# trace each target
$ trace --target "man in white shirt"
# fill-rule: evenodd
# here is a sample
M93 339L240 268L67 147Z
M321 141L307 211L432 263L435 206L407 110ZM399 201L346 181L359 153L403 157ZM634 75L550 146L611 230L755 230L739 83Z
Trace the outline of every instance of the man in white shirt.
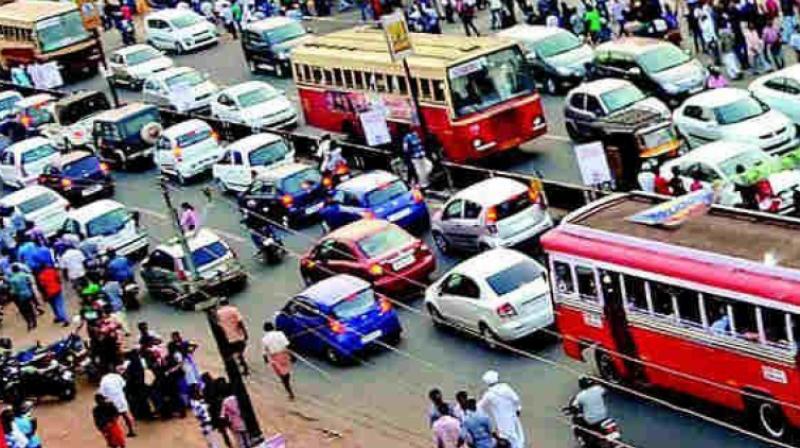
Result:
M123 418L128 429L128 437L136 437L134 419L130 411L127 399L125 393L125 388L126 382L120 374L111 371L102 377L99 386L98 392L112 403ZM121 365L118 369L124 371L124 369Z
M476 406L493 420L499 437L508 441L511 448L525 448L525 435L519 417L521 408L520 399L516 392L507 384L499 382L499 375L496 371L490 370L485 373L482 378L488 388Z
M291 401L295 398L291 385L292 356L288 347L290 343L286 336L282 331L276 330L272 322L266 321L263 326L264 334L262 341L264 360L274 371L281 381Z
M59 260L60 266L65 272L67 277L70 281L75 289L79 291L86 273L85 264L86 258L82 251L74 247L66 250L61 256Z

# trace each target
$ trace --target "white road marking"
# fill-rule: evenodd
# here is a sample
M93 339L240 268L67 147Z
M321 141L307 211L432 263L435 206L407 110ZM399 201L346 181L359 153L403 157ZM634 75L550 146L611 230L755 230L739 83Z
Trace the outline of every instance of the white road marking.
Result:
M230 240L235 241L239 243L243 243L247 241L246 239L238 235L228 232L213 228L208 229Z
M555 134L546 134L542 136L539 138L558 141L567 142L571 142L571 140L568 136L564 136Z
M168 219L167 215L156 211L144 208L136 207L129 207L130 209L138 212L144 215L152 217L156 219L164 221Z

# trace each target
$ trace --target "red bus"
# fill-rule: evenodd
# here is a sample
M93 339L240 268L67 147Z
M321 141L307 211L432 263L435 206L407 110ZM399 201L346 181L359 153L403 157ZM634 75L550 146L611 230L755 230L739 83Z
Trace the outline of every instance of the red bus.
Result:
M649 209L662 201L648 195L613 195L573 212L556 228L542 237L542 244L549 257L557 325L563 336L563 348L569 356L581 360L593 351L597 369L604 378L669 389L746 413L766 436L777 439L785 437L791 426L800 426L800 384L796 343L800 341L800 221L714 206L708 213L671 228L640 224L630 221L631 216Z
M515 148L547 131L540 96L536 91L523 53L515 42L501 38L411 34L415 53L407 59L411 75L411 82L417 84L421 113L431 134L442 146L446 159L459 162L478 159ZM413 122L413 105L402 63L392 62L382 30L366 27L358 27L313 38L291 51L294 78L307 124L331 131L363 136L360 113L378 108L383 110L395 142L402 138L401 132Z

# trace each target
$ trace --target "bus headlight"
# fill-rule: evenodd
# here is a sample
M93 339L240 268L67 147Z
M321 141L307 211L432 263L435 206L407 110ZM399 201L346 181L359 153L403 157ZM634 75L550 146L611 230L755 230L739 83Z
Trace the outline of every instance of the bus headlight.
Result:
M483 143L481 139L476 139L474 140L473 141L473 147L477 149L481 147Z
M533 123L533 129L537 129L544 125L544 120L542 116L538 116L534 118Z

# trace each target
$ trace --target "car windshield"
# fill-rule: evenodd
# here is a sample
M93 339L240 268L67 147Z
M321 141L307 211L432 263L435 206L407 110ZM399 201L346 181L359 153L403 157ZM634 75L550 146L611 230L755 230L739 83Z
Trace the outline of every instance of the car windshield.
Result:
M265 85L253 90L248 91L237 96L237 101L242 108L248 108L265 102L271 100L279 95L278 91L270 86Z
M608 113L612 113L625 108L642 100L646 99L646 95L634 85L626 85L624 86L601 94L601 99L608 110Z
M662 145L677 141L678 137L673 126L664 126L666 127L659 128L640 135L645 149L651 149L656 148Z
M283 139L262 146L250 152L248 158L251 166L267 166L283 159L288 155L289 150Z
M213 132L211 129L205 128L197 129L192 131L185 134L179 135L176 139L176 143L178 147L185 148L197 144L206 140L212 138Z
M501 50L449 68L448 72L450 88L452 92L452 102L455 114L459 117L482 111L501 103L520 96L533 93L533 83L523 55L518 48L514 47Z
M188 71L182 72L166 79L166 83L169 88L172 88L178 85L185 84L191 87L198 85L204 82L205 78L198 72L194 70L190 70Z
M724 125L737 123L760 116L769 111L769 107L765 104L754 98L749 96L714 109L715 116L718 123Z
M366 201L369 206L374 207L379 206L390 200L408 192L409 190L405 183L402 180L398 179L380 186L376 189L371 191L366 194Z
M101 170L99 159L95 156L91 155L86 156L73 161L62 166L62 172L66 177L75 178L82 177L84 174L97 172Z
M21 99L21 97L14 95L12 96L8 96L1 99L0 100L0 110L4 110L3 111L7 110L12 109L15 104Z
M374 292L371 288L367 288L359 292L353 294L347 297L333 306L333 313L337 319L347 320L361 316L373 309L376 301Z
M141 64L161 57L161 53L153 48L147 47L134 52L130 53L126 56L126 64L130 66Z
M671 44L664 44L642 54L638 57L637 61L644 71L651 73L657 73L689 62L691 58L677 47Z
M291 23L284 26L278 27L267 31L263 34L271 44L279 43L298 38L306 34L306 32L302 25L298 23Z
M43 159L53 155L58 152L54 146L50 143L46 143L34 148L30 149L26 151L22 154L22 163L25 164L36 162Z
M149 107L135 114L124 119L120 124L120 126L123 131L124 136L138 135L143 127L150 123L159 123L160 119L159 114L157 109L153 107Z
M281 181L281 189L284 193L293 194L301 192L303 190L311 190L322 182L322 176L318 171L312 168L308 168L291 175L285 178Z
M773 159L762 150L753 148L734 155L724 161L720 162L719 167L726 178L731 178L737 175L736 170L737 166L741 165L747 170L757 166L770 163Z
M35 26L37 39L43 53L55 51L76 43L89 39L90 35L84 27L83 20L79 12L76 10L57 16L48 18L37 22Z
M413 241L413 237L406 232L396 227L388 226L380 231L365 237L358 241L357 244L361 251L369 258L374 258L391 251L402 248L408 245Z
M115 235L123 229L129 221L133 219L129 211L124 208L117 208L98 216L87 222L86 227L87 237L104 236L108 236Z
M536 52L541 58L547 58L573 50L582 46L582 41L569 32L559 32L538 41L533 44Z
M488 277L487 282L495 293L499 296L503 296L516 290L543 277L545 272L535 263L529 260L525 260L517 263Z
M496 220L501 220L514 215L532 206L530 199L527 193L523 193L497 205L493 208L496 212Z
M218 241L201 247L192 252L192 259L195 267L200 268L224 257L229 253L228 248L222 242Z
M17 206L22 214L26 215L42 208L49 206L57 201L57 196L52 193L49 192L40 194L22 202Z
M192 26L202 22L204 20L199 15L188 13L189 14L184 14L171 19L171 24L178 28L184 28Z

